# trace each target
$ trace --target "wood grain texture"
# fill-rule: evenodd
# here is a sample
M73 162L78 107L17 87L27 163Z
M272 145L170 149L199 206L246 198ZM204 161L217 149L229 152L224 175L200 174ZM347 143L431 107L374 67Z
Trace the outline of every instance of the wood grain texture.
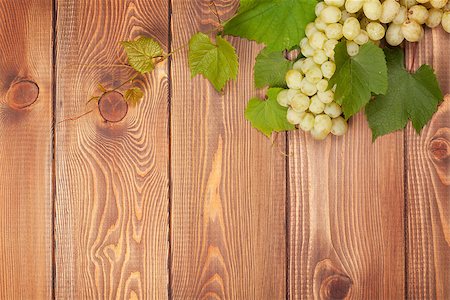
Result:
M250 126L244 118L244 111L247 101L256 94L253 88L252 69L254 59L261 47L238 38L230 38L240 57L239 80L227 85L225 94L216 93L209 83L200 76L190 79L186 51L181 52L173 59L171 76L173 84L172 103L171 165L173 186L171 224L172 258L172 299L284 299L286 263L285 242L285 158L277 147ZM216 19L209 6L210 0L173 0L172 32L174 49L186 44L196 31L210 32ZM238 0L228 1L214 1L222 19L229 17L237 9ZM284 135L279 136L278 148L284 149Z
M300 132L289 133L289 188L290 194L289 245L289 291L291 299L343 299L347 297L353 299L404 299L404 248L403 213L404 201L403 178L403 132L391 134L372 143L371 134L363 113L351 118L349 132L342 138L331 137L321 142L314 141L310 136Z
M169 158L168 123L168 92L167 63L163 63L149 76L139 78L136 83L145 91L145 97L138 106L130 108L125 118L117 123L104 122L96 108L93 113L75 121L68 121L58 125L56 140L57 188L55 228L56 236L56 299L163 299L167 297L168 273L168 166ZM141 35L152 36L167 48L168 42L168 4L166 0L82 0L58 0L57 41L57 121L82 114L87 109L85 104L92 95L99 94L97 83L101 83L107 88L113 88L133 75L129 69L91 66L99 64L117 64L126 60L118 41L134 39Z
M52 2L48 0L20 0L16 1L0 0L0 158L0 299L47 299L51 297L52 235L52 138L51 134L52 116ZM24 103L37 96L35 83L39 88L38 100L30 106L24 107Z
M450 299L450 136L450 64L448 50L450 43L450 35L439 28L431 30L426 30L425 38L417 45L410 45L407 50L407 58L406 65L410 66L414 63L414 69L425 63L431 65L435 70L443 92L447 94L446 99L440 106L438 112L424 129L420 135L416 134L413 128L409 126L406 132L407 157L408 217L408 269L408 299Z

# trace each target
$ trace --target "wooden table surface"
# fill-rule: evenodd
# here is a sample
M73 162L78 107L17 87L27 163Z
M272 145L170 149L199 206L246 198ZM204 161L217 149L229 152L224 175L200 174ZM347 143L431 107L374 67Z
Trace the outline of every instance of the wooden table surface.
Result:
M123 63L125 56L117 42L145 35L155 37L167 51L180 47L198 30L209 31L215 19L209 8L210 0L0 0L0 299L365 299L450 299L450 97L419 136L411 127L378 139L374 144L363 113L352 119L349 132L345 137L316 142L300 131L277 135L274 143L252 128L242 115L249 98L264 93L253 88L252 65L261 45L230 37L240 57L239 77L220 95L201 76L191 80L185 50L156 68L155 72L138 80L146 96L140 105L131 108L123 121L113 125L103 122L97 111L76 121L58 122L84 112L86 101L97 92L97 82L111 88L132 74L126 69L91 65ZM420 44L407 47L407 64L430 63L435 69L445 94L450 90L449 35L436 28L429 30ZM24 108L12 108L8 97L20 79L35 82L40 89L37 102ZM223 20L232 15L238 4L238 0L215 0Z

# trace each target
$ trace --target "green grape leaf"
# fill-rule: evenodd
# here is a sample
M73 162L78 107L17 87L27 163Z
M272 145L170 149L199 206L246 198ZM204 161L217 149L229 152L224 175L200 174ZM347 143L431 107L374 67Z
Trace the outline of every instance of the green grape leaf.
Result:
M285 58L282 52L273 52L265 48L258 54L254 68L254 74L255 84L257 88L261 88L266 86L275 87L286 87L285 77L286 73L292 68L293 63Z
M134 41L122 41L121 44L124 48L127 55L129 64L137 71L143 74L150 72L155 68L155 59L163 55L163 50L158 42L151 38L147 37L141 37Z
M240 3L238 13L242 12L252 7L252 6L259 1L255 0L240 0Z
M286 118L287 112L287 108L281 106L277 101L277 95L283 89L277 88L272 88L268 90L268 100L262 100L258 98L254 98L250 100L245 111L245 118L251 122L252 126L260 131L268 137L270 137L273 131L277 132L291 130L295 129L295 126L289 123Z
M389 87L386 94L378 96L367 105L365 111L373 136L373 141L378 137L404 128L409 120L411 120L414 128L419 133L428 122L437 110L437 107L443 96L433 70L429 65L422 65L415 73L409 74L404 67L404 55L401 49L385 49L386 56L389 74Z
M224 34L242 37L251 40L266 44L271 51L290 49L294 46L298 45L300 41L305 35L305 28L308 23L315 20L315 10L316 0L271 0L251 1L247 0L242 2L243 8L239 10L238 14L224 24Z
M238 71L238 58L235 50L233 46L220 36L216 36L216 43L215 45L205 33L196 33L191 39L189 43L189 64L192 77L201 74L210 81L217 91L221 91L229 79L236 79Z
M361 46L359 52L356 56L350 57L347 52L346 43L347 42L343 41L336 45L335 52L336 72L330 80L330 86L337 85L335 95L335 101L341 105L345 116L347 119L359 111L370 101L372 93L377 94L383 94L387 92L388 84L387 68L385 56L382 49L370 42Z
M126 102L127 102L131 105L135 105L144 97L144 93L141 89L137 87L133 87L125 91L124 95Z

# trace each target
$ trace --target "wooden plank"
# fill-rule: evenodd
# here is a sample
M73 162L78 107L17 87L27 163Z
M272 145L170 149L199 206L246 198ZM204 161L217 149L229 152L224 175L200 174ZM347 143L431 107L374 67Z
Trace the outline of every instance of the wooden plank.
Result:
M56 209L56 298L91 299L163 299L167 297L168 273L168 174L169 152L168 129L168 88L167 63L161 63L152 75L137 78L136 84L145 90L145 97L139 106L129 108L125 118L117 123L105 122L95 107L94 112L76 121L68 121L58 125L56 141L57 186ZM118 41L136 38L141 35L152 36L167 47L168 43L168 2L164 0L141 0L137 1L117 0L106 1L98 0L58 0L57 43L57 121L79 115L87 110L86 103L91 96L98 92L96 83L101 83L107 88L114 88L134 74L129 69L93 66L100 64L116 64L126 61Z
M450 299L450 164L450 96L447 95L446 101L441 105L438 112L424 129L420 135L416 134L413 128L409 126L406 132L407 155L408 217L408 263L407 267L408 299ZM432 65L435 70L444 94L450 94L450 63L447 49L450 45L450 35L439 28L432 30L427 30L424 39L417 45L410 45L407 50L407 66L414 64L414 70L424 63Z
M172 103L172 196L171 235L173 259L172 264L172 295L174 299L283 299L285 295L286 256L285 251L285 158L277 147L250 126L243 117L246 101L257 94L253 88L252 69L254 59L261 47L236 38L230 38L240 57L239 79L227 86L224 94L216 93L208 82L199 76L191 80L185 49L174 57L172 65L173 92ZM177 48L187 43L196 31L210 32L216 19L209 7L211 0L173 1L173 49ZM220 16L224 20L235 11L238 1L215 1ZM278 146L284 150L284 135L279 135Z
M289 255L290 259L289 284L290 299L342 299L348 296L352 299L404 299L404 225L403 213L404 201L403 178L403 132L398 132L379 139L373 144L371 140L371 134L363 113L351 119L349 131L343 138L330 137L322 142L313 141L310 136L300 132L289 133L290 214Z
M52 139L51 132L52 114L52 0L20 0L16 1L0 0L0 97L0 282L0 299L46 299L51 297L52 261Z

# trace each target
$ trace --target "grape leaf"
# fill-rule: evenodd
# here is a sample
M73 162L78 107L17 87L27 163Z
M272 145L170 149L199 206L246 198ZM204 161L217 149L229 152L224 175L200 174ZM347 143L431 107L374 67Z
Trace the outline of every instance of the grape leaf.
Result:
M121 43L125 50L127 54L128 60L131 67L142 74L150 72L154 69L155 65L154 59L163 54L163 51L159 43L151 38L147 37L141 37L134 41L122 41Z
M251 122L252 126L262 132L269 138L274 130L278 132L295 129L295 126L289 123L286 118L287 113L287 109L278 104L277 99L277 95L283 89L277 88L270 88L267 93L268 97L266 101L256 98L250 100L245 111L245 118Z
M262 43L266 44L271 51L290 49L294 46L298 45L300 41L305 35L305 28L308 23L314 21L316 0L262 0L260 1L245 1L240 4L244 4L244 8L239 10L238 14L224 24L224 34L242 37Z
M238 59L234 47L220 36L216 36L216 44L214 44L206 34L200 33L196 33L191 39L189 43L189 64L192 77L196 75L201 74L211 82L217 91L221 91L229 79L236 79L238 71Z
M372 130L373 140L382 135L404 128L409 120L411 120L414 128L419 133L428 122L437 110L437 107L443 96L433 70L429 65L422 65L415 73L411 74L406 71L404 67L404 57L403 52L399 49L385 49L386 56L389 74L389 87L386 94L377 96L374 100L370 101L365 110L370 127Z
M125 91L124 95L126 102L127 102L132 105L136 105L144 96L144 92L139 88L138 87L134 87Z
M276 87L286 87L285 75L292 67L293 63L285 58L282 52L278 51L277 52L273 52L265 48L258 54L254 68L254 73L255 83L256 87L261 88L265 86Z
M336 45L335 52L336 72L330 80L330 86L337 85L335 95L335 101L341 105L345 116L347 119L362 109L371 99L371 93L380 94L386 93L388 86L388 80L385 56L382 49L370 42L361 46L359 52L356 56L350 57L347 52L346 43L347 42L343 41Z
M246 10L250 8L256 3L259 1L257 0L240 0L240 3L238 13L239 13Z

